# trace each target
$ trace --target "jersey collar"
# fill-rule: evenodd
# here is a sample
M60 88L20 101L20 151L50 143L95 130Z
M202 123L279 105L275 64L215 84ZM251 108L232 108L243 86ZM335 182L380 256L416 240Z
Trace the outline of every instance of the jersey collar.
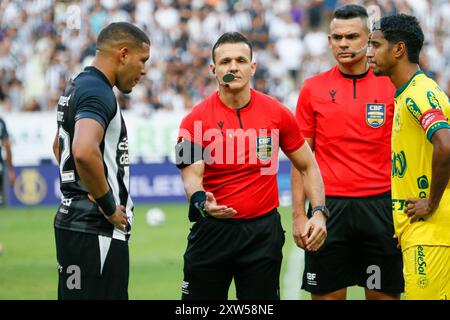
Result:
M406 89L416 75L423 74L423 71L421 70L417 70L413 75L403 86L397 89L395 93L394 98L396 98L401 94L402 94L405 89Z
M254 99L255 93L253 88L250 88L250 94L251 92L250 100L245 105L241 107L236 109L229 107L221 100L220 95L218 91L216 91L216 95L217 99L218 100L220 105L226 109L233 112L238 110L241 111L241 110L244 111L250 109L251 106Z
M347 74L338 69L339 73L344 77L346 78L353 79L361 79L367 76L370 70L370 68L365 72L361 74L355 75L353 75Z
M103 74L100 70L93 66L88 66L83 70L91 73L105 81L108 85L108 86L112 88L114 86L112 86L107 78L104 73Z

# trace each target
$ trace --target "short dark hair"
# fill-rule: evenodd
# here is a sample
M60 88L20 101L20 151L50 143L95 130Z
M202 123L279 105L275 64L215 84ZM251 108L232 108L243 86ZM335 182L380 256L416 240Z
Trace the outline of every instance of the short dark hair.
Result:
M97 48L101 48L101 46L109 43L118 41L125 40L130 42L137 47L141 46L143 42L150 45L150 40L148 36L140 29L134 25L130 23L126 22L117 22L110 24L103 29L101 31L97 39Z
M380 30L389 44L394 44L400 42L404 42L406 47L408 59L411 63L419 63L419 57L424 41L424 34L416 17L404 14L398 14L394 15L383 17L378 24L376 30Z
M347 4L349 5L344 5L335 9L334 14L333 12L333 17L337 19L343 19L345 20L355 18L367 19L368 18L368 14L366 9L362 6L354 4Z
M214 53L217 48L221 45L227 43L244 43L248 45L250 49L250 57L252 60L252 52L253 54L252 46L250 42L245 36L238 32L227 32L220 36L219 38L214 45L212 49L212 59L215 64L215 58Z

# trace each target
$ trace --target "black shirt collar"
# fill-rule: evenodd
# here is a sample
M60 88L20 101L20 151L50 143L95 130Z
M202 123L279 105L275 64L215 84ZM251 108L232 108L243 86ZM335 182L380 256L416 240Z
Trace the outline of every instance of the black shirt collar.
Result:
M105 74L95 67L93 66L88 66L83 70L94 74L105 81L108 85L108 86L112 88L113 87L110 83L108 79L105 75Z
M367 71L361 74L357 75L352 75L344 73L340 70L338 69L342 76L346 78L353 79L360 79L366 77L366 76L368 73L370 69L370 67Z

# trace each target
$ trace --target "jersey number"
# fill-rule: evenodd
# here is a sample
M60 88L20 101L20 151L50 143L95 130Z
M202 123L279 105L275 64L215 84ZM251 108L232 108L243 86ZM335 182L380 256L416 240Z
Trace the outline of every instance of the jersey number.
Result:
M59 129L59 136L62 142L62 148L60 156L60 162L59 167L61 179L62 183L74 182L75 181L75 177L74 170L63 171L64 166L66 162L70 157L70 137L68 133L61 127Z

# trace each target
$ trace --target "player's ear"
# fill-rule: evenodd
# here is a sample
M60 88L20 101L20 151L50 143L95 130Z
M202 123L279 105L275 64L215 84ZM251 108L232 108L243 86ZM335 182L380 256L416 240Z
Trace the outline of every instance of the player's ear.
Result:
M210 69L213 74L215 74L216 69L215 71L215 65L214 64L210 64Z
M401 41L397 43L393 46L393 53L395 58L399 58L408 53L407 52L406 46L404 42Z
M120 61L122 61L126 60L129 54L129 49L127 47L123 47L119 49L119 57Z
M255 74L257 65L256 62L253 61L251 66L252 70L251 76L253 77Z

